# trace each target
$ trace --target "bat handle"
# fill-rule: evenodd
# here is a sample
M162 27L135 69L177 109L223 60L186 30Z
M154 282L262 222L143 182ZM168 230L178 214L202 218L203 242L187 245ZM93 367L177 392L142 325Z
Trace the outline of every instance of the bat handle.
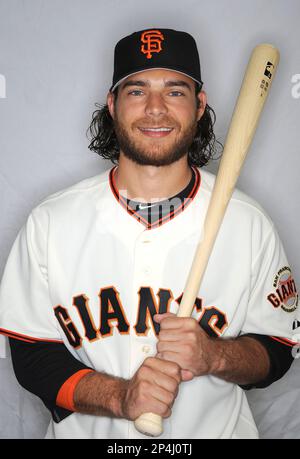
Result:
M135 420L134 424L136 429L141 433L149 436L156 437L162 434L163 430L162 419L162 417L156 414L152 413L144 413L139 417Z

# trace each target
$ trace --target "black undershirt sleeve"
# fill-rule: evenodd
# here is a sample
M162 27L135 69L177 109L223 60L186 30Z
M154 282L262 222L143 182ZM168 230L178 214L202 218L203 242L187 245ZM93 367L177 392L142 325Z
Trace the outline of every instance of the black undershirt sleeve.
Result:
M63 343L56 343L42 342L30 343L15 339L9 338L9 341L14 371L19 384L27 390L39 397L50 411L55 422L59 422L72 413L72 412L56 405L56 398L59 391L63 384L74 374L81 370L90 368L75 358L68 350Z
M264 346L268 353L270 361L270 370L268 375L265 379L254 384L244 385L240 385L241 389L248 390L254 388L265 388L267 387L284 376L284 375L289 369L294 359L291 351L291 347L281 343L275 340L269 336L249 333L241 336L247 336L253 338L257 340Z
M59 422L72 413L72 412L60 407L56 405L57 394L64 383L74 374L83 369L92 369L75 358L62 343L54 343L44 342L28 343L15 339L9 338L12 360L15 373L18 381L22 387L39 397L50 411L55 422ZM255 334L245 334L244 336L252 337L260 342L267 350L270 360L270 370L267 378L254 384L244 385L240 385L241 389L248 390L254 388L265 388L282 377L289 369L293 361L293 357L291 352L291 348L275 340L268 336Z

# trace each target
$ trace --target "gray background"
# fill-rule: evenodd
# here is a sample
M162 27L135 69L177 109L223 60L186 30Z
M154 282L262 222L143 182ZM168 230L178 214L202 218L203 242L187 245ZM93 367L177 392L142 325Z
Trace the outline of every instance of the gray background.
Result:
M89 151L86 133L96 102L103 102L111 82L114 44L123 36L134 31L155 26L188 31L196 38L201 58L202 72L209 103L217 112L216 134L219 140L224 141L243 74L252 48L260 42L270 42L279 47L281 54L281 62L253 144L238 184L239 188L259 201L273 219L282 239L299 286L300 271L298 226L299 218L299 136L300 92L292 81L293 76L300 73L299 33L300 0L184 0L0 0L0 73L6 81L6 99L0 87L0 230L0 276L15 237L31 209L49 194L110 167L110 163L105 162ZM281 381L262 391L253 391L249 396L262 437L277 438L300 437L299 360ZM39 438L43 435L48 419L48 414L38 399L20 388L15 380L9 357L0 361L0 438ZM213 162L207 169L215 172L218 164Z

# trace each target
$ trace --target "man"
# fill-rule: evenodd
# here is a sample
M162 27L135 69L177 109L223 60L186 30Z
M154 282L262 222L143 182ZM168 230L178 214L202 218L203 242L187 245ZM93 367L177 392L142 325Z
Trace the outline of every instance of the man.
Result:
M0 325L2 333L9 337L16 376L23 386L40 397L52 413L53 419L47 434L47 438L145 438L134 429L133 421L145 412L157 413L165 419L163 438L256 438L258 434L243 389L267 386L282 376L292 364L292 337L298 298L294 281L280 241L271 221L257 203L238 191L234 193L213 251L191 318L179 318L175 315L180 301L214 183L213 175L200 169L213 154L216 146L210 107L202 87L199 57L195 41L189 34L167 29L153 29L133 33L116 45L113 82L105 107L95 112L91 126L92 140L90 148L117 165L108 172L86 180L47 199L32 211L11 252L2 281L0 296Z

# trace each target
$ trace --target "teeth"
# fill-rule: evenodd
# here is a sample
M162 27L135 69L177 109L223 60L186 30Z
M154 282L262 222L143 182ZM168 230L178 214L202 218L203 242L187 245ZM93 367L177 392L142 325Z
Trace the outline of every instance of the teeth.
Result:
M144 131L159 132L169 132L173 129L171 128L142 128L140 129Z

